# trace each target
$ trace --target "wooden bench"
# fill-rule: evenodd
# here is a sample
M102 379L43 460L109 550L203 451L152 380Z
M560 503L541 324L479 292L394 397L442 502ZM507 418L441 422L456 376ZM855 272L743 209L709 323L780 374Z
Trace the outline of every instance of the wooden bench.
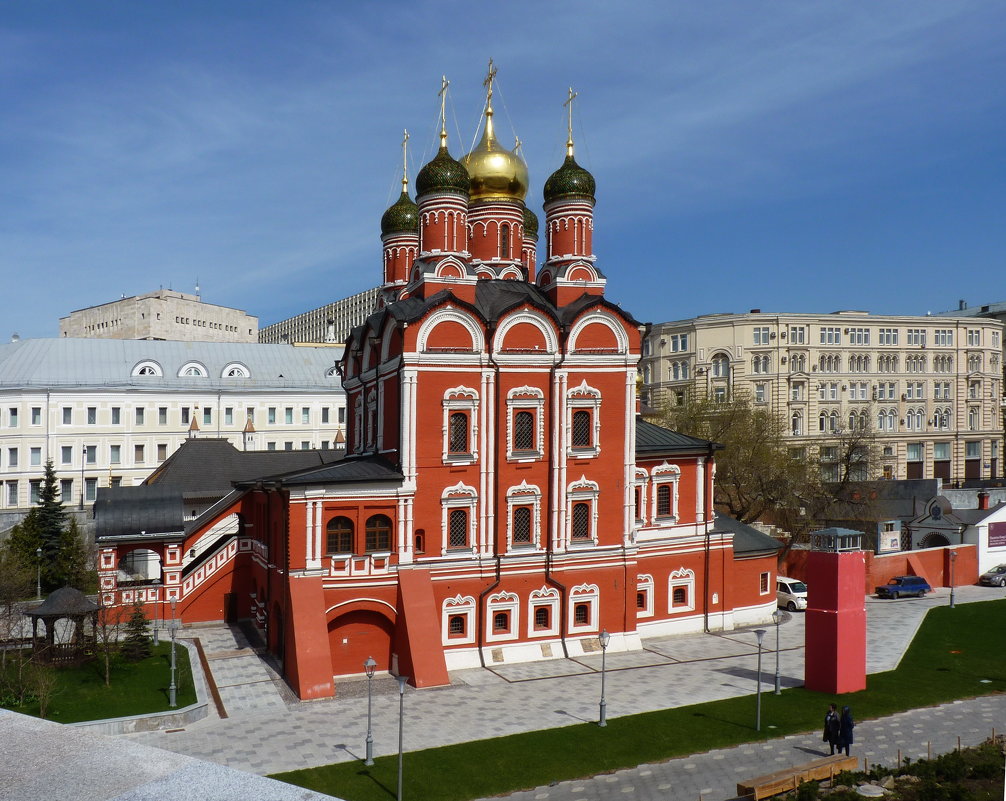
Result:
M794 767L784 769L736 784L738 796L750 797L755 801L773 796L780 793L796 789L800 783L815 780L830 779L842 771L856 769L858 764L857 757L836 754Z

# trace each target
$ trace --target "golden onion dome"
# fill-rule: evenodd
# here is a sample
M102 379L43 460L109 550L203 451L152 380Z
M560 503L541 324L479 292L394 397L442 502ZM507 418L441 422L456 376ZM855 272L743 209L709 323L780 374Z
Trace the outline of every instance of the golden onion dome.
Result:
M481 141L472 151L460 160L470 175L470 200L475 201L492 199L500 200L523 201L527 193L529 181L527 165L521 156L500 144L495 135L493 123L493 112L490 104L486 111L485 127Z

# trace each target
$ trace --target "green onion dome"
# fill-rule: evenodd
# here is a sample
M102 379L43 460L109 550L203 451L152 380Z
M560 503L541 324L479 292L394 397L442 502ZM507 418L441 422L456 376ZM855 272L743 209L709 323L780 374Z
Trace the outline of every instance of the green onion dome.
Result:
M399 199L385 211L381 219L381 234L385 235L395 233L417 233L419 225L418 207L410 198L407 191L403 189Z
M535 240L538 238L539 224L538 218L535 213L525 206L523 210L524 238Z
M450 192L463 195L467 197L470 191L470 178L468 172L462 164L451 157L445 144L442 144L435 158L423 167L418 174L416 181L417 198L431 193L444 192Z
M595 180L589 172L577 164L572 153L568 153L562 166L547 179L544 186L544 199L545 203L561 199L586 199L594 202L596 187Z

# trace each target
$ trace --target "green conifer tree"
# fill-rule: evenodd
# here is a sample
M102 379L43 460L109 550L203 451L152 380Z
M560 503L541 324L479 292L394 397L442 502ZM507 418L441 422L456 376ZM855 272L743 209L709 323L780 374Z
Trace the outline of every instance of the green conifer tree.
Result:
M88 563L86 549L83 538L75 517L70 517L68 523L60 534L58 554L55 567L55 577L60 586L67 585L82 591L86 590Z
M34 573L39 563L38 550L43 544L41 528L38 517L39 509L36 507L31 509L21 522L14 525L6 542L5 546L12 559L22 567ZM43 551L42 560L46 557Z
M50 586L57 586L60 582L58 567L60 541L67 524L67 515L60 498L58 482L51 458L45 462L43 479L39 490L38 513L38 523L42 541L41 545L43 552L43 576L47 579Z
M137 601L133 604L133 608L125 627L125 636L121 645L121 652L127 660L136 662L148 657L151 652L151 642L147 634L147 622L142 601Z

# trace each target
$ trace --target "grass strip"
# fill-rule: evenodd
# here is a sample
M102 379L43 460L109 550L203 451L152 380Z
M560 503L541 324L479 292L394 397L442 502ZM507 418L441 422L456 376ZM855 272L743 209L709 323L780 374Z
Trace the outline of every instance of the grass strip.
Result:
M71 723L168 711L168 690L170 682L170 642L161 642L146 659L131 664L117 655L112 661L109 687L104 684L104 661L99 658L76 668L54 668L56 681L46 718L61 723ZM184 646L176 645L176 696L178 709L197 702L187 651ZM22 706L6 706L13 711L38 717L39 707L36 701ZM8 658L8 671L14 671L13 659Z
M594 724L582 724L411 752L404 755L405 796L412 801L467 801L663 760L821 728L826 705L838 698L794 687L777 696L765 692L762 699L762 733L754 730L755 698L748 696L610 719L605 730ZM965 698L1006 691L1006 668L994 633L1006 628L1006 600L931 609L897 670L869 676L867 690L840 696L841 703L850 705L860 720ZM395 797L397 784L397 755L378 758L370 768L357 761L275 774L272 778L352 801L385 801ZM617 698L608 697L608 710L617 709Z

